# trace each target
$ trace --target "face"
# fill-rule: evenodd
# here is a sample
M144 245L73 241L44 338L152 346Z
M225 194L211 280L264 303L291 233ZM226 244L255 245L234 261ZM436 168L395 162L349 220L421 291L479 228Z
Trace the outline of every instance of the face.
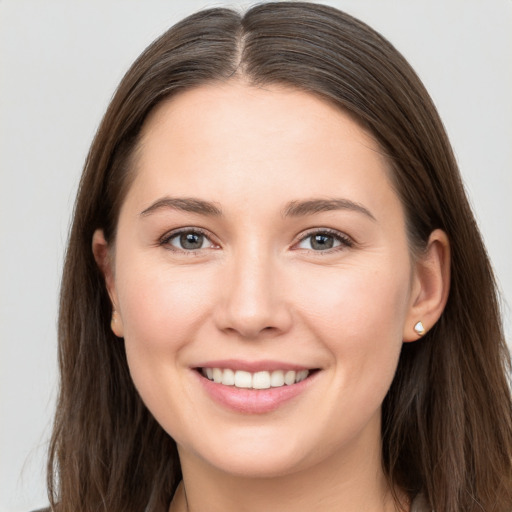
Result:
M408 246L402 206L390 183L388 165L370 136L348 115L312 95L276 86L260 89L234 81L187 91L159 106L145 124L133 182L121 210L112 267L107 282L118 316L113 329L124 338L131 375L144 402L165 430L177 441L182 460L195 458L212 467L234 474L269 476L301 470L329 460L360 458L365 450L380 446L380 407L393 378L413 300L415 278Z

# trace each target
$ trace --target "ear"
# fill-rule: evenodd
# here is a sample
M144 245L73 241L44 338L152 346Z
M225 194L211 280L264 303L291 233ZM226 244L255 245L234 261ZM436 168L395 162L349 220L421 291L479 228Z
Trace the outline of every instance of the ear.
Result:
M113 263L111 251L105 239L103 230L99 229L94 232L92 242L92 251L96 262L105 279L105 283L112 305L112 313L111 328L115 335L119 337L123 337L123 323L119 311L117 294L115 284Z
M417 257L414 264L411 300L409 309L404 328L403 337L404 342L416 341L438 321L445 307L448 297L450 285L450 247L448 237L444 231L437 229L432 232L429 238L426 250ZM418 328L414 328L420 321L424 329L424 333Z

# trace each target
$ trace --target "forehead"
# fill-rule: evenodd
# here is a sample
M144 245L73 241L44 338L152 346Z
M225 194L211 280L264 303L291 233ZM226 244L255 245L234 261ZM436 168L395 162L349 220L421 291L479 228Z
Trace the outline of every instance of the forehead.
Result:
M284 201L292 196L323 196L333 193L352 196L355 201L379 202L386 199L382 186L390 189L389 166L373 137L349 114L313 94L281 86L255 87L234 79L229 82L206 85L182 92L163 102L150 114L143 128L135 167L136 175L133 187L140 200L150 201L156 195L198 196L207 199L228 198L240 195L266 197Z
M220 143L222 147L231 142L238 144L249 141L257 148L261 138L265 137L266 147L270 150L269 142L273 142L284 150L287 142L302 138L304 142L310 141L312 145L326 146L333 143L337 144L341 143L340 134L345 139L357 139L366 146L378 152L379 148L374 139L351 114L315 94L284 85L257 86L245 83L240 78L229 81L212 83L181 92L158 105L148 117L144 125L141 136L143 146L151 140L157 142L157 133L166 132L166 137L176 137L182 143L190 143L204 135L202 142Z

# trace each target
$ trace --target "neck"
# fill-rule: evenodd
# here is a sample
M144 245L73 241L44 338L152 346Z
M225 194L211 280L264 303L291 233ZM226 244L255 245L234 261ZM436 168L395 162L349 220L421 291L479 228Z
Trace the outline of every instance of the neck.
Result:
M263 510L278 510L282 512L324 512L328 511L357 512L393 512L397 510L381 465L380 445L356 450L351 453L335 453L315 465L289 474L264 478L235 475L220 470L209 465L203 460L192 454L180 451L183 474L183 481L171 506L170 512L201 512L207 510L211 512L259 512Z

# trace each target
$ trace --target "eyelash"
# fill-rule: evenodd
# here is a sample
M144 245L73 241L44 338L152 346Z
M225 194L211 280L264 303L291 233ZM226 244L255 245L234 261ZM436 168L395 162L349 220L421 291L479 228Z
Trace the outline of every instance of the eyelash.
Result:
M301 235L300 240L292 245L296 246L311 237L317 235L325 235L333 237L340 245L325 250L301 249L320 255L324 255L346 249L354 246L354 242L351 238L336 230L325 228L316 228ZM203 249L191 250L180 249L170 245L170 241L184 234L191 234L202 235L213 245L215 245L206 231L199 228L184 228L167 234L159 240L159 245L170 251L184 254L188 256L192 256L196 255Z
M183 228L164 235L165 236L159 240L159 245L170 251L184 254L188 256L193 256L198 254L202 249L194 250L186 250L177 248L170 245L171 240L180 236L184 234L192 234L201 235L205 237L211 244L215 245L206 231L199 228Z
M300 241L293 245L297 245L309 238L316 235L327 235L332 237L341 244L340 245L326 250L321 250L303 249L314 253L319 256L331 254L335 252L350 248L354 246L354 242L351 238L344 234L336 230L328 228L316 228L301 235Z

